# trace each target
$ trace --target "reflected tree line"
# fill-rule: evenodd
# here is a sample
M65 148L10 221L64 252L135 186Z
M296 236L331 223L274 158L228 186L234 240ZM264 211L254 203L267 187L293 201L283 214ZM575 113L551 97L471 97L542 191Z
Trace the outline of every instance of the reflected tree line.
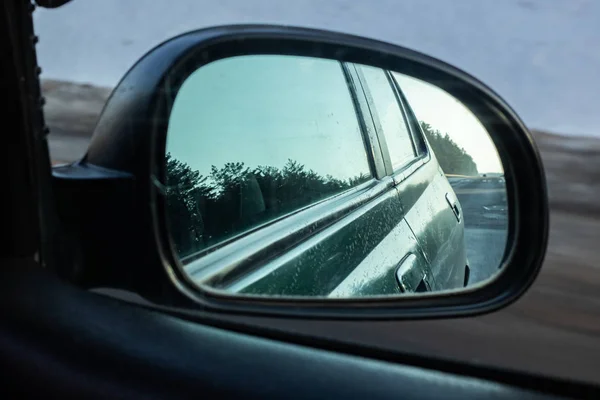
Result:
M446 174L467 175L473 176L478 175L478 171L477 166L472 157L447 134L443 134L438 130L434 129L430 124L421 121L420 125L431 146L442 169Z
M205 175L167 153L166 158L166 184L167 210L172 238L180 257L184 257L250 228L351 188L369 179L370 175L364 174L345 180L329 175L324 176L291 159L281 168L270 166L247 167L243 162L230 162L219 168L213 165L209 174ZM421 122L422 128L445 174L477 175L477 167L471 156L448 136L432 128L429 124Z
M219 168L213 165L208 176L202 175L187 164L176 159L169 153L166 157L167 198L168 216L172 238L180 257L184 257L247 229L346 190L369 179L369 175L365 174L344 180L328 175L324 176L291 159L281 168L270 166L247 167L243 162L230 162Z

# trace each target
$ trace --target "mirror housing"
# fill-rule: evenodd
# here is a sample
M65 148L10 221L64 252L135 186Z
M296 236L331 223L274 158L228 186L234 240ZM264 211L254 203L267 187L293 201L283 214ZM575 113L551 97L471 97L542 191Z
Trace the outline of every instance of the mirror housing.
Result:
M59 214L71 249L73 245L78 252L66 251L64 255L79 254L78 259L67 259L62 276L87 288L110 287L133 291L158 304L241 313L318 318L341 318L392 319L454 317L486 313L508 305L524 293L536 277L544 257L548 233L548 207L545 178L541 160L530 133L510 107L490 89L471 76L445 63L409 49L365 38L319 30L265 25L239 25L204 29L184 34L164 42L149 52L132 67L114 90L101 115L87 153L80 162L54 169ZM454 293L436 293L422 297L339 299L333 302L320 299L274 299L235 297L197 289L182 271L169 235L165 207L165 181L164 160L169 114L175 96L188 72L218 59L251 54L275 54L318 57L363 64L396 71L432 84L446 91L460 101L482 121L496 146L503 164L510 216L507 249L502 274L485 285Z

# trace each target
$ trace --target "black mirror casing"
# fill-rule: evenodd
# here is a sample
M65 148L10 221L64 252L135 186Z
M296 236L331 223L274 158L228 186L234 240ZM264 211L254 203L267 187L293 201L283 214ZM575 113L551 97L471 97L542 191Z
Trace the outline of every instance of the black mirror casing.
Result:
M534 280L542 264L548 237L548 204L543 166L531 135L517 116L503 100L481 82L449 65L419 53L398 46L359 37L317 30L265 25L240 25L205 29L181 35L157 46L133 66L114 90L102 113L86 155L79 163L55 168L54 173L59 212L71 245L79 249L79 261L69 260L70 268L61 272L64 277L86 287L114 287L136 292L158 304L232 312L291 317L387 319L450 317L486 313L508 305L524 293ZM375 298L328 301L317 299L281 300L224 296L197 289L182 271L169 238L164 197L165 168L164 160L169 114L179 87L190 74L201 66L222 58L251 54L281 54L319 57L364 64L397 71L436 85L458 99L477 116L490 134L504 164L508 206L510 211L507 248L501 274L486 286L469 288L461 292L391 299Z

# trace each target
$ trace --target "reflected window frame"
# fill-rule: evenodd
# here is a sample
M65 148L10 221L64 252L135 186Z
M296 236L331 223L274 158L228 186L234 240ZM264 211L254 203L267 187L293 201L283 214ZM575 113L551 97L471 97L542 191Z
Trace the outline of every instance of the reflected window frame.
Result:
M369 112L377 131L378 139L386 166L387 174L392 177L396 185L407 179L418 169L423 165L427 164L431 159L430 151L425 141L425 136L420 126L417 118L409 104L399 84L390 71L382 70L385 74L396 98L397 103L400 108L405 122L407 126L416 155L413 159L408 161L394 169L392 165L391 158L383 130L377 116L372 114L369 106ZM361 66L357 64L353 64L360 82L361 89L365 98L368 102L372 101L367 82L361 70Z

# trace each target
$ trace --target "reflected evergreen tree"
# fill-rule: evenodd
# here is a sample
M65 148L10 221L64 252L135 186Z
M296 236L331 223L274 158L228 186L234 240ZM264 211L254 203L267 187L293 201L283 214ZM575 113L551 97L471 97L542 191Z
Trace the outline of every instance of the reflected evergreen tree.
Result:
M253 226L270 221L286 214L353 187L369 179L371 175L363 174L346 180L335 178L329 175L323 176L294 160L288 160L281 169L271 166L259 166L253 169L248 168L243 162L227 162L220 168L212 165L209 176L203 176L188 165L167 154L166 158L167 172L167 204L171 234L180 256L184 257L214 243L222 241Z
M179 254L186 254L195 251L201 245L204 225L199 206L202 199L210 196L210 188L206 183L207 179L201 176L198 171L194 171L186 164L175 159L168 153L166 159L167 179L166 196L169 222L172 238Z
M442 134L439 130L435 129L428 123L420 121L421 127L431 147L437 158L438 162L445 174L468 175L478 175L478 171L477 166L472 157L447 134Z

